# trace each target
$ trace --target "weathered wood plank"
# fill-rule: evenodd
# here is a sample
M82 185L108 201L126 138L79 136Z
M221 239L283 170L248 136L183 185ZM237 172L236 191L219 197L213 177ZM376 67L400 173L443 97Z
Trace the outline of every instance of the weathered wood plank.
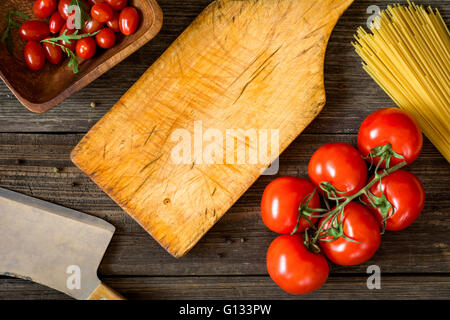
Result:
M58 135L0 134L0 186L50 201L106 219L117 227L117 231L99 271L105 275L228 275L265 274L265 256L267 248L276 235L265 228L260 218L259 201L264 188L274 177L261 177L192 251L189 255L180 260L175 260L168 254L91 181L70 163L69 154L82 135L62 134ZM450 179L449 165L427 140L422 154L410 169L423 181L427 194L426 207L420 219L408 229L402 232L385 234L379 251L371 261L359 267L333 267L333 273L363 273L369 264L378 264L385 273L444 273L450 270ZM305 176L308 160L315 149L328 142L342 141L352 143L355 139L355 135L314 135L306 134L299 137L281 157L281 175ZM59 174L53 171L54 167L60 168Z
M433 276L401 276L381 275L381 290L369 290L366 285L367 276L332 276L321 289L312 294L301 296L288 295L275 285L268 276L228 277L131 277L124 278L118 277L104 279L106 283L122 294L128 299L169 300L183 299L196 300L224 300L228 299L237 300L299 300L322 299L330 300L355 299L367 300L380 299L394 300L401 299L425 300L427 299L446 300L450 299L450 276L439 277ZM70 299L68 296L40 285L18 279L0 278L0 299L44 299L49 300L60 299Z
M160 3L165 15L164 25L160 34L143 48L109 72L47 114L41 115L33 115L20 105L4 84L0 82L0 132L85 132L102 117L123 94L165 50L202 10L212 0L191 0L187 1L163 0ZM361 120L368 114L381 107L393 106L392 102L360 67L360 60L354 52L350 43L357 26L364 25L369 15L366 10L374 1L364 0L357 0L343 16L334 30L328 49L325 68L328 103L321 115L307 128L307 133L355 133ZM450 18L450 0L433 0L424 2L440 9L447 22ZM393 1L389 0L379 0L376 4L383 8ZM98 105L95 109L90 108L90 101L96 101Z

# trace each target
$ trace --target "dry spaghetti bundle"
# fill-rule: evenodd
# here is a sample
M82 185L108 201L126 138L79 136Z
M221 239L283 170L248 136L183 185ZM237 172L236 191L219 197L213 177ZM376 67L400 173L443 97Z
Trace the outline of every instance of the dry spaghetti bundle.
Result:
M363 66L368 73L385 91L399 107L411 113L420 124L424 133L429 139L446 158L450 163L450 33L443 19L438 10L434 10L430 7L426 9L408 1L408 6L396 5L390 6L377 17L369 33L362 28L358 29L354 45L357 52L364 61Z

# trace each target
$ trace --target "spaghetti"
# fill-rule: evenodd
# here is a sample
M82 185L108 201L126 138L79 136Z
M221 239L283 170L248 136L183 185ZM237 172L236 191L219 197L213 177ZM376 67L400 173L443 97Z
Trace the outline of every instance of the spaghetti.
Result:
M370 76L375 80L400 108L412 114L420 124L424 133L450 163L450 32L438 10L433 10L430 6L426 9L408 1L408 6L396 5L390 6L377 17L372 25L370 34L360 27L355 36L356 41L354 45L359 56L364 60L363 67Z

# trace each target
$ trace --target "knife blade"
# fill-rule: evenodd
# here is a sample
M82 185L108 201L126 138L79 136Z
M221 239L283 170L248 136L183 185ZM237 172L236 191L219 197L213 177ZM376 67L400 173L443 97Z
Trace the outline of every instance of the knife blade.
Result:
M32 281L55 289L79 300L123 299L121 296L103 284L97 276L97 270L116 228L107 222L95 217L57 205L0 188L0 275L12 276Z

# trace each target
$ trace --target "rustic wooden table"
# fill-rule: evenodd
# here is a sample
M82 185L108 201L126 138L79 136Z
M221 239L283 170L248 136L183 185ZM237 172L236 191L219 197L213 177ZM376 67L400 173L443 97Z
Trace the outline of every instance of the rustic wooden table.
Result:
M259 179L222 219L184 259L176 260L167 253L92 182L72 164L69 158L70 151L95 122L102 117L121 96L211 1L207 0L160 0L160 4L165 14L164 26L160 34L143 48L122 63L55 109L43 115L33 115L22 107L4 84L0 84L0 186L103 218L116 226L117 230L99 270L102 279L129 299L394 299L450 298L450 168L448 163L426 139L421 157L409 168L424 182L427 196L426 206L419 220L403 232L387 233L378 252L369 262L357 267L344 267L332 266L332 273L327 284L315 294L298 297L288 295L278 288L266 274L265 251L275 235L264 227L260 217L259 203L264 187L274 178L265 176ZM330 41L326 58L326 83L328 103L321 114L281 157L280 175L306 176L307 163L314 150L326 143L340 141L354 143L359 124L367 115L379 108L393 106L392 102L362 69L350 43L357 26L365 24L368 17L366 9L374 3L384 8L390 1L356 0L337 25ZM22 280L0 277L0 299L66 299L65 295L42 286ZM382 271L382 290L368 290L366 268L375 263ZM423 1L439 8L448 23L450 17L450 0ZM90 108L91 101L97 102L97 107Z

